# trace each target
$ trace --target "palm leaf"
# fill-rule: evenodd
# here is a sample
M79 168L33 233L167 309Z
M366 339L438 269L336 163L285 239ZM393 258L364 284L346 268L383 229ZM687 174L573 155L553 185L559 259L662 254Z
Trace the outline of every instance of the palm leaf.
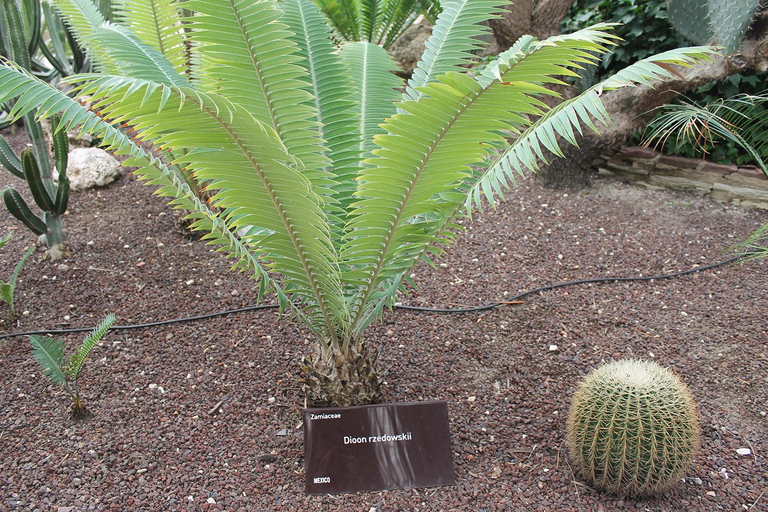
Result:
M301 60L296 43L292 42L284 24L277 21L281 13L271 0L233 0L229 2L219 2L211 0L189 0L183 6L196 14L190 20L200 64L196 69L203 89L214 92L243 107L259 121L274 129L290 154L298 159L305 168L315 190L322 195L328 195L321 190L329 187L328 174L317 172L328 166L325 147L318 136L317 115L312 104L305 70L298 64Z
M115 315L111 313L106 316L104 320L86 336L81 345L69 359L66 371L68 376L74 380L77 380L83 365L88 355L93 348L109 330L114 323L116 319Z
M335 47L329 39L330 31L320 10L311 0L283 0L280 5L284 12L281 20L287 24L294 35L289 37L297 44L303 60L300 64L305 67L309 82L322 138L326 141L330 163L324 171L332 173L334 182L334 198L344 207L349 204L354 188L354 177L361 165L358 160L360 141L359 125L354 116L354 103L347 98L353 82L348 76L344 63L340 59Z
M81 370L88 355L92 349L108 331L114 323L116 318L114 314L110 313L105 318L96 328L88 334L81 345L69 359L67 364L66 373L72 380L77 381Z
M165 57L180 75L188 75L188 59L186 41L181 27L182 23L180 8L175 0L114 0L112 6L115 20L126 26L145 43L151 46Z
M165 57L161 52L140 40L137 36L124 27L105 21L98 8L89 0L60 0L55 3L59 13L71 28L78 43L89 49L89 55L92 59L96 68L106 73L128 76L179 87L189 86L189 82Z
M420 90L422 96L419 101L405 101L398 106L404 112L388 120L383 127L388 133L377 137L376 142L380 147L369 162L371 168L362 171L358 189L361 200L355 204L354 217L349 225L350 239L344 252L361 255L354 261L360 275L373 275L357 303L366 304L374 291L410 269L419 259L465 199L465 184L474 174L470 166L480 163L494 151L494 144L503 143L502 131L519 131L530 124L530 116L541 116L548 107L534 96L553 93L543 86L548 83L561 83L555 76L575 76L571 69L596 60L594 53L603 52L612 39L609 26L601 25L569 36L553 38L537 45L524 56L499 67L499 78L485 86L466 75L450 72ZM355 311L356 321L367 316L363 308Z
M357 153L357 161L363 161L375 147L374 137L385 132L379 125L396 110L394 104L400 95L396 88L402 87L402 80L394 74L397 65L386 51L379 46L368 42L350 42L341 47L340 53L354 82L349 97L354 102L361 132L361 137Z
M444 3L442 12L438 17L431 34L426 43L426 48L409 81L402 99L418 100L422 94L417 89L435 80L437 76L453 71L459 71L461 66L473 60L473 53L484 45L478 38L489 33L490 29L481 23L498 16L494 15L506 2L499 0L451 0Z
M207 233L205 237L210 243L221 245L235 260L234 268L253 272L260 284L258 300L265 293L268 286L275 292L282 311L287 310L304 319L304 316L289 299L280 285L272 279L251 251L206 204L193 194L186 182L172 166L165 163L162 158L147 152L122 130L118 129L59 90L30 76L13 63L5 61L0 67L0 98L18 98L15 110L10 113L11 119L16 119L26 111L40 106L39 115L44 118L62 112L62 125L68 130L80 126L83 133L91 133L102 139L104 147L119 155L131 155L124 165L139 167L135 172L150 183L160 187L158 192L162 195L174 197L173 203L178 207L191 212L189 216L195 220L194 228ZM307 325L314 326L307 320Z
M592 119L606 125L610 122L599 95L604 91L640 85L650 85L652 80L673 76L666 64L689 66L696 61L708 60L716 51L709 47L693 47L673 50L639 61L585 91L579 96L559 104L535 122L505 150L473 185L467 197L466 206L469 212L473 206L480 207L483 196L494 206L496 196L500 196L503 188L507 188L514 183L515 175L523 175L527 171L537 171L541 162L547 162L545 155L546 151L557 156L563 156L558 141L559 136L572 145L578 145L577 134L582 134L582 124L595 131L599 131Z
M220 191L213 198L214 204L227 211L227 223L231 230L250 229L245 242L258 257L268 258L285 277L285 288L306 305L316 325L325 326L328 334L345 316L337 263L321 198L314 192L308 179L293 166L295 162L273 130L256 119L242 107L213 94L204 94L191 89L181 90L119 77L79 75L78 93L90 96L105 118L121 123L130 120L139 138L178 156L174 162L200 179L212 181L211 187Z
M339 39L346 41L359 41L362 37L361 19L360 4L359 0L315 0L315 2L324 14L331 24Z
M65 348L64 342L56 339L33 335L29 337L32 347L32 352L34 358L40 366L44 375L50 379L53 384L62 385L66 385L66 375L62 365Z

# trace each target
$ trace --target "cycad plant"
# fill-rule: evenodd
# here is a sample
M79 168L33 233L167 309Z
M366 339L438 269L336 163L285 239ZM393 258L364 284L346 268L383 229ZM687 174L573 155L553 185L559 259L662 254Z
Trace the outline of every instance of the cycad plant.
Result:
M61 340L34 335L30 336L33 356L41 368L43 373L54 384L63 387L71 399L71 414L74 420L86 419L90 414L83 402L80 394L79 383L80 376L86 360L90 352L101 339L109 330L115 321L116 315L109 313L103 321L86 336L82 343L71 356L65 358L65 343Z
M315 0L315 2L327 18L333 30L335 39L346 41L365 41L372 42L387 48L414 22L419 15L425 16L430 23L434 23L442 9L439 0Z
M669 64L690 64L713 53L706 47L676 50L642 61L551 110L540 97L556 95L545 87L593 62L615 41L607 24L542 41L525 36L476 77L463 69L487 29L481 24L503 5L498 0L454 0L446 2L414 76L406 85L392 72L394 65L384 48L364 41L335 46L323 16L311 0L161 0L123 1L130 16L117 25L105 21L90 0L61 0L56 5L102 73L70 77L86 107L8 63L0 68L0 100L18 96L14 117L37 107L41 118L61 112L61 126L81 126L118 154L130 155L128 165L189 213L193 226L235 259L234 267L252 273L259 281L259 299L271 289L283 309L301 318L316 336L311 351L302 364L309 403L342 405L376 402L380 393L375 351L365 342L364 331L393 301L418 261L436 256L454 238L457 216L467 215L485 197L492 205L518 173L535 169L547 150L559 155L558 139L575 144L578 131L608 120L599 98L602 91L672 75ZM189 172L215 192L209 204L201 202L182 178Z

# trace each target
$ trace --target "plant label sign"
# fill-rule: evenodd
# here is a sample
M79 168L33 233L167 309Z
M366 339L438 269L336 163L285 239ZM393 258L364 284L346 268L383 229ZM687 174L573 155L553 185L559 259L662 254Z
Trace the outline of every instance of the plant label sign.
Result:
M435 401L340 408L306 409L304 413L305 465L306 493L313 494L354 492L406 488L455 485L447 402Z

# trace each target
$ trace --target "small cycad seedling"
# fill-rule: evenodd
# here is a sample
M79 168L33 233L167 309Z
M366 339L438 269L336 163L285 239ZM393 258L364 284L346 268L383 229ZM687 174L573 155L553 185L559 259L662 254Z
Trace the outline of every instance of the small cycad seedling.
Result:
M699 446L699 418L696 405L687 387L675 374L653 362L634 360L621 360L606 364L594 370L582 380L573 396L567 427L567 441L574 468L595 488L616 495L647 496L658 495L679 481L689 467Z
M15 289L17 280L23 266L29 257L34 251L34 247L29 247L25 253L16 265L7 282L0 280L0 299L8 304L10 311L10 319L13 320L18 316L15 308L14 299ZM4 246L4 244L10 240L11 236L10 234L0 240L0 248Z
M78 383L81 370L90 351L95 345L106 333L115 322L115 314L109 314L84 340L81 346L65 361L65 343L60 340L33 335L29 337L33 347L32 353L35 359L41 367L43 372L53 383L61 386L66 390L72 401L72 409L71 414L73 419L80 420L87 418L90 414L81 400Z

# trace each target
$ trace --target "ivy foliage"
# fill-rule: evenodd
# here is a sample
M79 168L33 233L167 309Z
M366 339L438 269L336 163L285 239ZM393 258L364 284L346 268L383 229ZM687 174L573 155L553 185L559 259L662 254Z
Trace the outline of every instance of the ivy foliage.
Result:
M615 29L615 34L625 40L612 53L603 55L599 66L581 74L578 85L586 88L634 62L659 52L689 45L685 37L675 30L669 20L666 0L577 0L564 20L562 26L563 32L571 32L598 22L615 22L623 24ZM757 73L748 75L736 74L719 81L710 82L692 92L676 103L692 104L708 110L724 100L731 100L742 94L757 96L768 92L768 73ZM700 140L701 144L679 140L673 137L666 140L659 148L669 154L692 157L701 155L703 149L709 159L719 163L743 165L756 163L753 157L740 146L732 141L719 138L712 140ZM758 102L753 109L742 113L739 119L743 122L743 113L749 114L755 119L765 116L768 109L763 102ZM630 142L640 144L642 136L638 133ZM760 141L746 139L752 145L761 146ZM658 115L650 124L659 122Z

